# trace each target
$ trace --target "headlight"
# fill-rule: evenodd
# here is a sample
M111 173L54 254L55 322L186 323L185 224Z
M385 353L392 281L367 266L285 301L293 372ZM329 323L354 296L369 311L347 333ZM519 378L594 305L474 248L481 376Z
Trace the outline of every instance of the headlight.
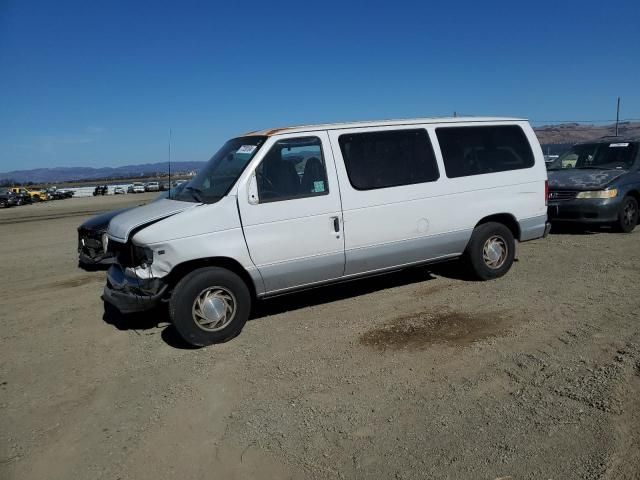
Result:
M103 252L104 253L106 254L108 249L109 238L106 232L104 233L103 233L101 238L102 242L102 246Z
M147 266L153 264L153 252L149 247L134 246L133 250L134 258L136 265L143 266Z
M579 192L576 197L578 199L604 199L613 198L617 196L617 189L606 189L608 190L593 191L589 191Z

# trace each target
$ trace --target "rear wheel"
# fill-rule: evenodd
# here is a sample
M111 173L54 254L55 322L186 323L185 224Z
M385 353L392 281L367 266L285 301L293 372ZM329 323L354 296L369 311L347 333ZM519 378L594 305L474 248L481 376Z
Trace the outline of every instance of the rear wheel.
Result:
M7 208L9 205L7 200L1 199L0 200L0 208Z
M618 219L614 226L619 232L625 233L629 233L634 230L638 222L639 211L638 210L638 202L634 197L628 196L624 198L618 214Z
M239 334L248 319L251 307L251 296L248 288L244 281L236 274L226 269L217 267L209 267L196 270L185 276L176 286L171 297L169 309L172 322L183 339L190 344L198 346L204 346L227 341Z
M475 228L465 252L465 258L470 270L474 277L480 280L488 280L500 277L507 273L513 263L515 251L515 241L511 232L505 225L495 222L490 222L480 225Z

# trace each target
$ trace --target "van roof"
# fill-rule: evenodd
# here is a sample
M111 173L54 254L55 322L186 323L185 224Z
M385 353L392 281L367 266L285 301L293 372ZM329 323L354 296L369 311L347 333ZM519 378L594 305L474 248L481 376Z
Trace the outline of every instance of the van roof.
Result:
M440 117L386 120L337 123L295 126L260 130L248 132L241 136L271 136L279 134L292 133L299 133L311 131L340 129L351 128L360 128L384 126L391 126L410 125L434 123L446 123L493 122L506 121L510 122L527 120L522 118L500 117L468 117Z

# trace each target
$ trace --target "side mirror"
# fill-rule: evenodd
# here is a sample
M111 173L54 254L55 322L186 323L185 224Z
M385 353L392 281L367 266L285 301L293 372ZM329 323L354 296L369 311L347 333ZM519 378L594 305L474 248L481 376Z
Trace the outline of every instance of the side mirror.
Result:
M249 180L247 189L248 193L248 203L251 205L255 205L259 204L259 200L257 180L256 175L254 171Z

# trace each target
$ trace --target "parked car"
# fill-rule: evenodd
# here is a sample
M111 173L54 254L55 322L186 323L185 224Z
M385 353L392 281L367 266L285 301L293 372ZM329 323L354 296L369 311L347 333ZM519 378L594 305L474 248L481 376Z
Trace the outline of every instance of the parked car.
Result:
M63 195L67 198L71 198L75 195L75 191L70 189L58 189L57 192Z
M53 187L45 190L50 200L57 200L69 198L67 194L63 191L60 191Z
M106 185L99 185L94 188L93 196L103 196L108 194L108 186Z
M171 183L167 181L165 182L161 182L160 185L160 191L167 191L171 188L170 184Z
M596 225L610 225L620 232L631 232L638 223L640 196L640 137L605 137L599 140L577 144L553 162L548 168L549 182L548 205L548 215L551 223L564 223L569 222Z
M145 186L145 191L150 192L155 192L160 191L160 187L159 182L154 182L148 182Z
M239 333L247 319L254 299L405 268L409 266L462 258L476 277L485 281L505 275L514 260L515 244L545 236L551 226L546 223L546 170L540 144L526 120L499 118L447 118L323 125L261 131L229 140L174 199L164 199L124 212L111 220L108 230L110 247L118 257L108 272L103 298L124 313L141 311L168 300L171 320L183 339L197 346L228 340Z
M132 186L132 193L144 193L145 191L145 186L143 183L139 182L134 182Z
M23 196L28 195L30 198L30 202L24 202L27 203L45 201L49 199L49 198L46 192L38 190L31 190L24 187L12 187L8 189L14 193Z
M113 253L108 248L109 241L107 235L107 230L109 223L115 216L128 210L133 207L128 208L119 209L100 214L93 217L86 221L78 227L78 242L79 264L82 268L93 267L99 265L108 265L112 263L114 258ZM168 197L170 192L161 192L154 201L157 201ZM181 186L171 190L171 196L173 197L181 190Z
M123 194L127 194L127 189L126 191L124 187L119 186L114 188L114 194L116 195Z
M114 258L112 253L108 251L108 243L107 228L112 218L121 213L130 209L125 208L107 212L93 217L86 221L78 227L78 244L77 248L79 257L79 265L84 268L100 265L107 265L113 262Z
M33 204L33 198L30 194L23 191L19 191L17 192L13 189L7 189L11 195L15 198L16 204L18 206L29 204Z
M18 200L16 196L8 189L0 189L0 208L7 208L13 206L18 206Z

